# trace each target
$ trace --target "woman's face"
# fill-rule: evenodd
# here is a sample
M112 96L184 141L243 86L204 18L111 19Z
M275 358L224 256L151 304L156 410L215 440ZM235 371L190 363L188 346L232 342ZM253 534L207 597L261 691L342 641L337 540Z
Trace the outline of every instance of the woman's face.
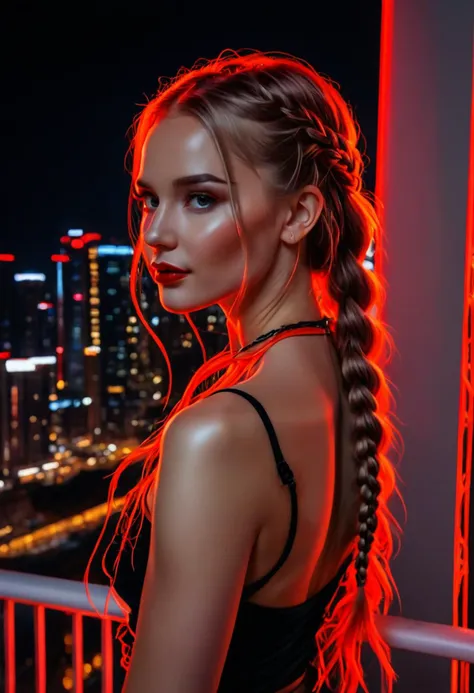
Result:
M161 302L166 310L178 313L196 310L214 304L229 306L241 287L244 273L245 255L234 217L223 164L211 136L197 118L182 113L165 118L151 129L146 138L142 151L139 174L135 186L142 208L141 232L143 236L144 256L151 275L158 284ZM264 279L272 265L279 243L279 226L284 215L262 173L251 168L237 157L230 154L233 195L239 211L248 250L248 286L253 289ZM180 274L159 271L159 263L166 263L187 272Z

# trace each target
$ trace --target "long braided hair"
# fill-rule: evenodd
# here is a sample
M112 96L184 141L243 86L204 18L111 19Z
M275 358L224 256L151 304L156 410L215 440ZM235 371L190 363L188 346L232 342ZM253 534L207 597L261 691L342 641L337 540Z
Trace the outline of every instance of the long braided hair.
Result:
M364 269L364 259L370 244L378 238L381 227L372 203L362 186L363 160L358 148L359 132L353 116L335 85L304 62L286 55L226 52L214 60L197 64L190 70L182 70L169 84L163 83L157 96L148 103L134 125L132 179L136 179L144 140L150 128L171 109L198 117L216 142L230 182L230 150L254 166L265 166L276 194L293 192L310 183L318 185L324 197L324 211L305 241L305 259L309 264L324 312L335 319L334 339L352 420L353 451L360 496L359 516L351 549L353 558L340 591L328 610L322 627L316 635L318 679L316 692L337 676L339 693L356 693L360 685L367 693L361 662L361 643L368 641L378 658L389 692L395 677L390 660L390 651L377 627L376 614L387 612L393 597L394 585L389 563L393 550L393 530L398 528L388 508L388 499L396 489L395 472L385 453L393 441L393 428L389 419L389 391L381 366L387 336L379 317L384 294L377 274ZM156 478L164 421L154 434L120 464L111 481L109 499L111 509L120 474L132 463L142 462L142 480L127 494L116 531L121 546L112 575L107 571L104 554L102 563L113 585L121 552L139 533L147 511L145 499ZM264 352L283 337L279 334L252 353L233 354L229 347L200 366L170 416L218 389L244 381ZM131 228L135 249L131 274L132 296L137 313L169 362L164 346L144 319L135 290L143 269L142 256L143 239ZM233 202L236 225L245 252L245 231ZM236 302L237 306L245 294L245 277ZM134 204L131 196L129 217L132 221ZM128 652L124 653L123 664L128 665ZM167 402L173 381L170 374ZM104 536L105 526L95 550ZM310 328L297 333L312 333Z

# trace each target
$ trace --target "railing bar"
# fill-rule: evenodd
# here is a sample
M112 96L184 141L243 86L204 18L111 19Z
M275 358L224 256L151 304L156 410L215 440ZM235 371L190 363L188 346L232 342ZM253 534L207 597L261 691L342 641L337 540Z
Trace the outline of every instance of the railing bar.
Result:
M11 600L5 600L4 605L4 630L5 652L5 693L15 693L16 689L16 666L15 643L15 603Z
M46 693L46 636L45 613L45 607L41 605L34 606L35 626L35 665L36 687L36 693Z
M0 598L11 599L18 603L33 604L40 604L48 608L58 609L63 611L74 610L93 617L109 617L119 621L125 621L129 610L127 606L114 590L104 585L90 584L88 593L83 582L35 575L1 569L0 574Z
M73 621L72 635L73 637L73 672L74 684L73 689L74 693L83 693L83 626L82 615L78 613L74 613L72 617Z
M101 627L102 651L102 693L113 693L113 649L112 622L109 620L102 620Z

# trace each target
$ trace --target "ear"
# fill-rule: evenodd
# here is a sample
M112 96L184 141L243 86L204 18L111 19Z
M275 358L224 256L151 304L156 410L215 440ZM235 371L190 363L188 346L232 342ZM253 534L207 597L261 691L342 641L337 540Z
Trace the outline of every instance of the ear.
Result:
M291 199L286 220L281 230L280 236L281 240L290 245L297 245L312 230L319 218L324 206L324 198L319 188L314 185L308 185L293 195Z

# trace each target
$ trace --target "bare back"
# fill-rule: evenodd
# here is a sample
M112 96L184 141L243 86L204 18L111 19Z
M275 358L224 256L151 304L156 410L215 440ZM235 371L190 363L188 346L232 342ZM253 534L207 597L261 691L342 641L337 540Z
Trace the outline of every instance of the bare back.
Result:
M239 387L253 395L263 404L272 422L285 458L295 475L298 503L298 524L295 542L288 560L273 578L252 599L255 603L273 607L286 607L301 603L324 587L337 572L355 532L358 500L355 484L355 472L350 441L348 408L343 394L338 362L331 340L320 335L285 340L268 352L256 374ZM248 409L248 435L251 439L254 459L258 467L264 521L250 559L245 583L252 583L268 572L279 558L288 535L290 516L290 500L286 487L280 484L275 471L275 464L266 432L258 416L243 400L239 406Z

